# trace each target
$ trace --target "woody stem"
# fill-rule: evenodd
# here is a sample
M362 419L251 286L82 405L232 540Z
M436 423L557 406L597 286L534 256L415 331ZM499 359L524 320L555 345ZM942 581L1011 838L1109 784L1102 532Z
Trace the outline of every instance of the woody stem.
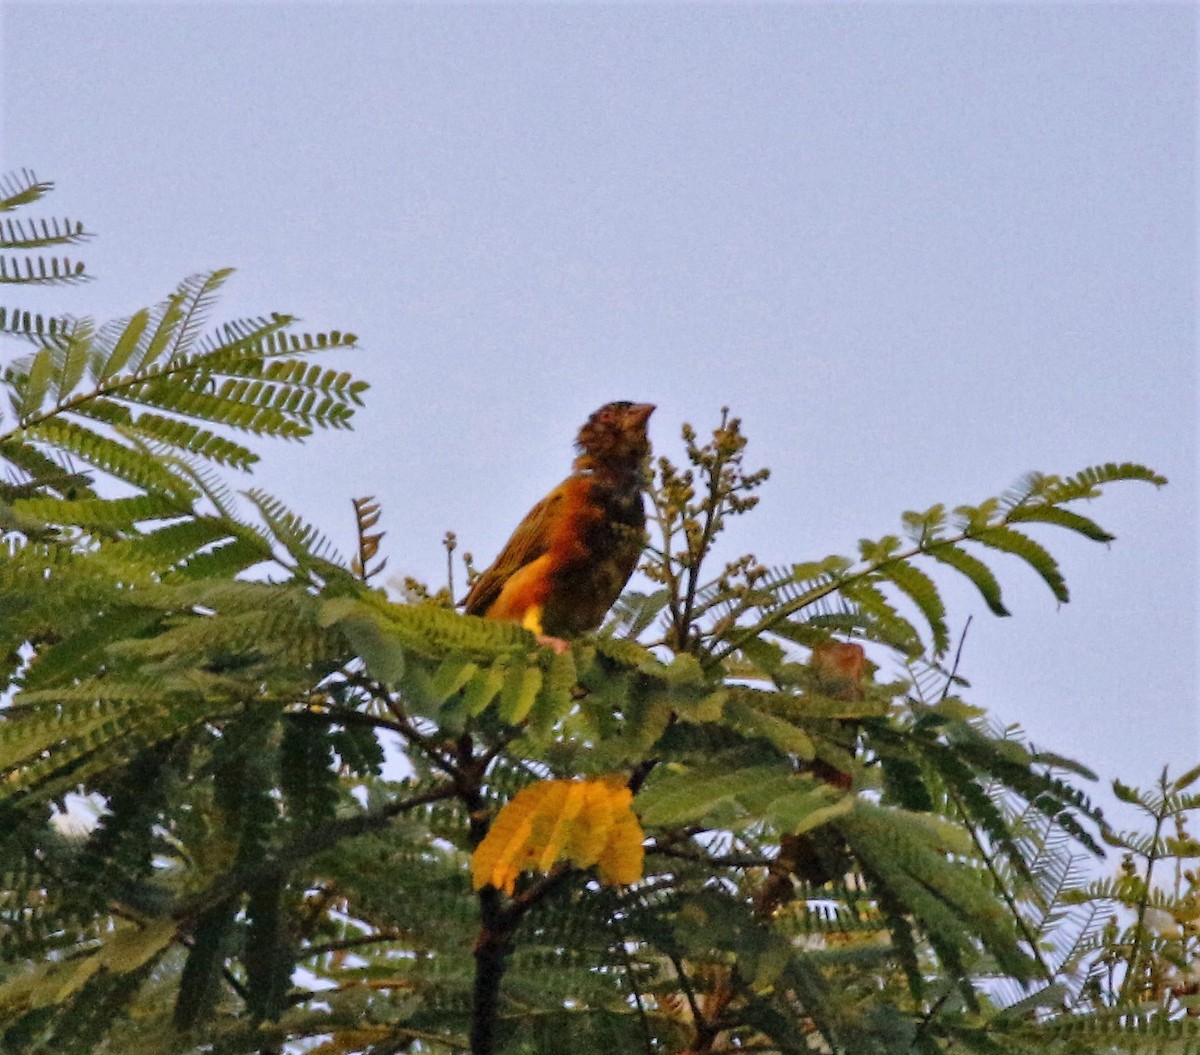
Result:
M704 508L704 520L698 544L690 554L689 566L687 570L687 586L682 616L682 624L680 640L681 648L685 651L690 641L696 594L700 579L701 566L711 546L723 496L720 491L721 476L725 462L719 459L710 471L708 494Z

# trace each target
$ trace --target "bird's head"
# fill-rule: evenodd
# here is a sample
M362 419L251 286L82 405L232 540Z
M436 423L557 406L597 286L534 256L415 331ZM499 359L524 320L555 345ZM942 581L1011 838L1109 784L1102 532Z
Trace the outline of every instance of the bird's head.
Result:
M606 404L593 413L581 429L577 439L579 453L575 463L578 469L637 472L651 451L647 433L647 422L655 408L654 404L617 401Z

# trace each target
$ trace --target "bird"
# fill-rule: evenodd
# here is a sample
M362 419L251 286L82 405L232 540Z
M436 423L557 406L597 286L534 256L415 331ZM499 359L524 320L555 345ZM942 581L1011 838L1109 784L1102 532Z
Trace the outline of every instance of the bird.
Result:
M572 473L528 512L494 561L473 583L463 603L465 613L495 620L516 622L535 634L539 643L561 654L571 647L563 638L597 629L630 578L645 546L645 515L642 494L650 451L647 426L655 405L615 400L595 410L579 431Z

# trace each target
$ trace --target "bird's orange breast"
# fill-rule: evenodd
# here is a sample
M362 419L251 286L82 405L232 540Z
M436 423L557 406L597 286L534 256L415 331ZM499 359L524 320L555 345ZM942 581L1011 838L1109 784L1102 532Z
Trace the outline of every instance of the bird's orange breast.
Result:
M485 613L488 618L521 622L529 628L555 635L579 633L597 627L633 571L643 546L642 531L644 520L639 489L617 500L586 475L569 477L552 496L554 515L540 525L546 536L535 541L546 551L511 574Z
M654 405L616 400L596 410L578 433L574 473L529 511L494 561L472 584L463 603L466 614L516 622L557 643L550 647L567 647L561 637L596 629L632 574L644 545L643 473L651 450L645 427Z

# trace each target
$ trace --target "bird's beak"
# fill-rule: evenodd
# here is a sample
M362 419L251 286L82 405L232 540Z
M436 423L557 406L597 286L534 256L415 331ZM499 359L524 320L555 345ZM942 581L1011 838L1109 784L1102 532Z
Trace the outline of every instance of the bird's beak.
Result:
M656 408L655 404L643 403L631 406L627 412L627 417L637 424L644 426L653 412Z

